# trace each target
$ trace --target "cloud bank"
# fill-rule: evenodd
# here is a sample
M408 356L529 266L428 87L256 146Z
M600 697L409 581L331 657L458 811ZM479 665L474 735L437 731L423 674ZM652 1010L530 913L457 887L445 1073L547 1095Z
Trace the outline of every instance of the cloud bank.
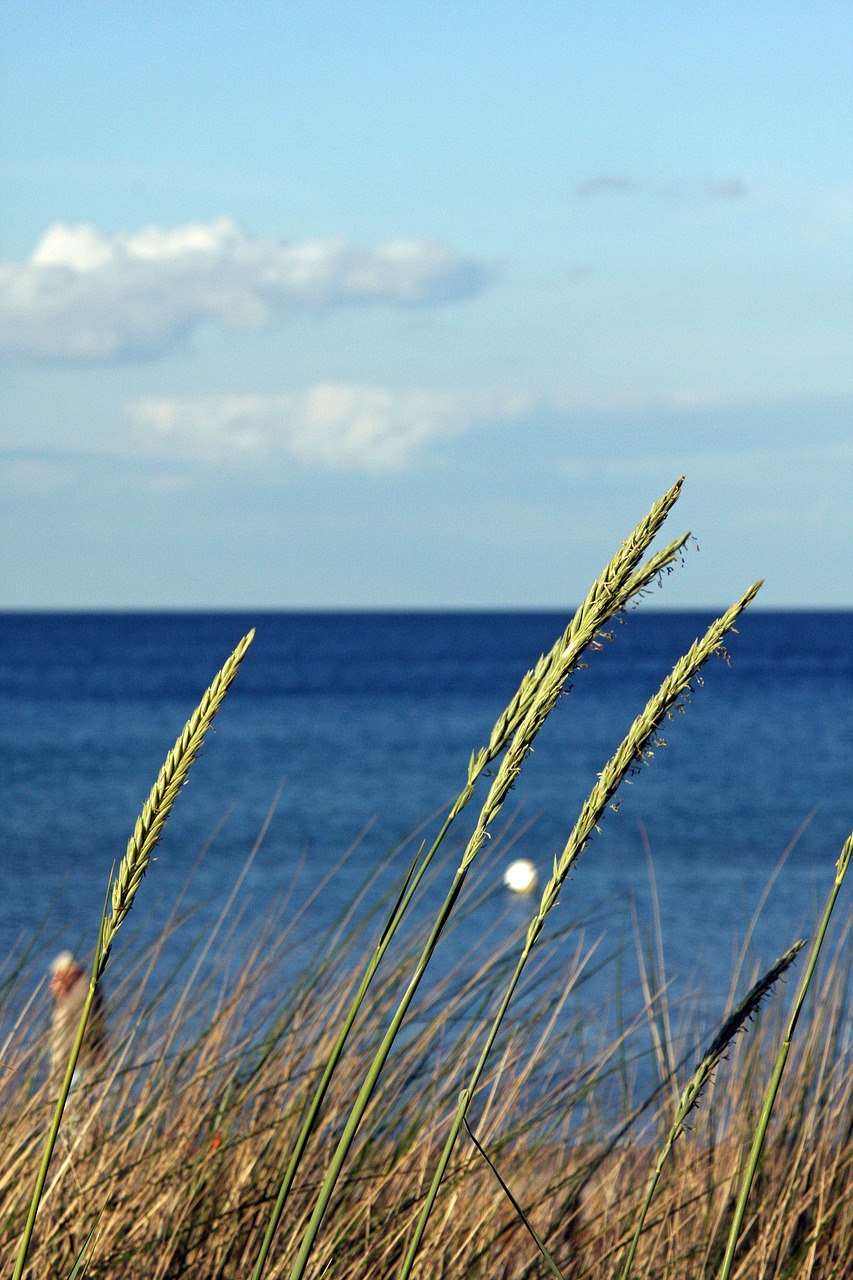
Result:
M400 391L369 385L321 384L296 394L219 396L184 398L143 398L132 403L127 411L139 446L174 459L253 466L292 459L302 464L334 471L391 472L405 470L428 443L462 434L479 422L519 416L529 403L521 396L500 396L419 389Z
M597 175L577 185L575 189L576 195L584 199L612 195L639 194L651 194L659 198L669 199L683 195L695 194L695 186L671 183L655 186L640 182L627 173L605 172ZM747 184L739 177L730 176L705 185L704 194L711 199L740 199L748 194Z
M107 235L90 225L57 223L49 227L26 262L0 264L0 354L67 361L96 362L161 354L179 342L206 321L231 330L258 330L281 322L294 313L376 303L404 307L439 304L480 293L492 278L492 269L475 259L459 255L438 242L421 239L395 240L366 248L340 238L291 242L251 234L229 217L169 228L152 226L134 234Z

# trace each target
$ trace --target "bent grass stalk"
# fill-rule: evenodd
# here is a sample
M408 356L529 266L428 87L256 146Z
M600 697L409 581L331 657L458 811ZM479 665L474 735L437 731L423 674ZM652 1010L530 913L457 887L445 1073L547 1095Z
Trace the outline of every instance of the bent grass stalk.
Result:
M167 757L138 819L117 875L110 873L89 986L59 1096L55 1107L18 1254L12 1280L21 1280L52 1155L56 1143L99 982L106 968L115 936L128 914L170 812L221 703L255 634L253 629L240 642L210 686Z
M835 879L810 951L806 967L790 1017L785 1036L775 1061L745 1168L729 1232L725 1254L718 1275L718 1280L729 1280L750 1191L760 1163L765 1137L786 1065L791 1044L810 984L812 980L832 912L845 877L853 852L853 831L843 845L837 862Z
M460 1094L459 1105L399 1275L399 1280L408 1280L451 1156L505 1015L530 954L543 928L547 915L557 903L562 885L627 773L638 762L648 758L650 742L661 723L684 693L707 660L721 649L725 637L761 586L760 582L750 587L738 601L718 619L678 662L632 725L619 747L605 767L586 801L560 858L555 860L553 875L546 886L538 910L529 927L521 953L469 1082Z
M683 1131L688 1115L697 1106L699 1099L720 1061L734 1039L756 1013L761 1003L776 983L785 973L806 944L804 940L798 940L753 986L746 996L722 1023L710 1047L691 1077L680 1096L671 1128L654 1166L619 1280L628 1280L636 1249L665 1163L673 1146Z
M429 952L433 949L461 889L467 867L485 840L485 830L502 802L538 729L558 698L570 673L603 626L672 566L690 536L687 532L641 564L642 558L678 498L683 484L683 476L659 499L612 558L550 651L524 676L514 697L496 722L487 745L470 756L467 782L452 806L428 853L413 867L373 953L331 1051L320 1080L313 1095L288 1164L251 1278L260 1280L292 1185L331 1081L375 973L408 908L423 877L456 818L472 797L479 777L526 724L534 708L540 708L527 730L527 745L519 750L518 768L507 776L506 788L482 825L481 839L459 872L445 904L447 911ZM328 1188L324 1187L321 1200L326 1205L379 1073L362 1102L360 1094L353 1109L359 1115L342 1155L333 1157L337 1171ZM293 1276L301 1275L324 1212L318 1200L317 1225L309 1225L310 1242L303 1262L297 1261ZM407 1002L383 1055L383 1063L424 970L404 998Z
M740 1031L744 1029L774 985L782 977L807 943L799 939L753 986L744 998L723 1021L708 1050L680 1095L674 1120L651 1174L624 1265L617 1280L628 1280L634 1256L664 1165L673 1146L683 1131L689 1114L698 1104L701 1095L719 1063ZM540 1252L549 1270L561 1280L565 1279L544 1241L532 1224L494 1163L472 1130L466 1117L464 1121L465 1128L474 1145L491 1170ZM683 1061L659 1083L651 1097L657 1096L675 1075Z
M471 1129L466 1117L464 1122L467 1133L479 1154L491 1170L515 1211L539 1250L550 1272L559 1280L565 1279L544 1241L538 1233L520 1205L494 1163Z

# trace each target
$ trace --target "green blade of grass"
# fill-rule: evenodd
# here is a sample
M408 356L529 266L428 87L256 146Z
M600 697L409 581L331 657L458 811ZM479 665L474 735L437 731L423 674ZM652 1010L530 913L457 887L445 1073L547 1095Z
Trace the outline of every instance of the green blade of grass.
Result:
M775 984L784 974L806 944L804 940L799 940L755 983L746 996L722 1023L714 1039L679 1098L673 1123L653 1169L619 1280L628 1280L635 1253L664 1165L673 1146L683 1131L688 1116L695 1106L718 1064L733 1040L757 1011L759 1006Z
M836 875L816 934L812 944L802 981L790 1016L784 1040L776 1057L742 1179L718 1280L729 1280L748 1199L753 1182L759 1167L766 1133L776 1100L801 1011L814 973L832 912L845 877L853 851L853 831L843 846L836 865Z
M562 636L521 683L519 690L493 729L489 745L471 756L468 782L450 812L430 858L451 823L473 795L475 783L483 769L506 748L457 872L399 1005L371 1063L331 1159L289 1278L298 1280L303 1274L342 1168L392 1046L464 884L469 867L487 839L489 824L494 820L520 771L536 736L585 650L594 643L602 627L676 558L688 535L677 540L642 567L642 557L680 494L682 478L661 497L600 574ZM251 1280L260 1280L276 1226L270 1224ZM415 877L400 906L400 920L426 868L424 864ZM285 1204L280 1192L273 1215L276 1225ZM386 946L398 924L399 918L388 931ZM286 1179L289 1188L293 1180L289 1169ZM324 1072L323 1088L329 1082ZM312 1101L313 1118L318 1113Z
M49 1131L14 1269L12 1280L21 1280L46 1179L100 979L106 969L115 935L128 914L173 805L220 705L254 636L253 629L240 642L210 686L167 757L135 826L117 876L110 873L107 889L107 900L111 899L110 910L106 900L101 916L90 982Z
M515 969L490 1029L476 1066L464 1091L399 1274L399 1280L408 1280L441 1184L472 1099L478 1086L488 1058L529 956L544 926L545 919L557 902L563 884L625 776L636 763L647 757L650 742L661 723L687 689L708 658L721 649L725 635L734 628L735 622L754 597L761 584L756 583L720 618L715 621L678 662L632 725L622 742L603 770L584 804L560 859L555 861L553 874L543 893L539 908L531 923Z
M68 1275L67 1280L83 1280L94 1252L94 1240L104 1212L105 1206L101 1210L86 1237Z

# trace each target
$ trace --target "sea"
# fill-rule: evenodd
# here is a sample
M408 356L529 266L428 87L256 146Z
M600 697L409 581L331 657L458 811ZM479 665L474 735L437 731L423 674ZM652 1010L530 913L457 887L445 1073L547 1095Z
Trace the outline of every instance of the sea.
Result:
M151 945L179 897L200 937L211 930L235 889L236 923L227 945L248 945L271 915L300 917L291 956L294 971L349 910L381 911L423 843L431 840L465 781L470 753L484 744L520 679L563 630L569 615L552 612L257 612L238 613L0 613L0 957L22 957L36 982L57 950L91 951L111 867L118 862L162 762L217 670L250 627L256 636L182 791L122 934L129 952ZM574 952L573 932L620 962L622 979L649 944L672 993L702 990L707 1009L723 1008L739 957L740 984L813 928L853 821L853 611L753 611L743 617L723 659L712 660L662 735L666 740L622 788L617 809L607 811L565 888L540 945L557 975ZM464 968L480 940L525 928L536 901L505 889L502 876L511 860L530 859L544 884L602 767L671 666L714 617L712 612L662 612L641 607L626 614L579 669L544 727L477 860L471 921L448 935L435 957L438 973ZM488 784L486 778L448 836L415 909L428 917L444 896ZM839 905L839 920L849 917L853 881Z

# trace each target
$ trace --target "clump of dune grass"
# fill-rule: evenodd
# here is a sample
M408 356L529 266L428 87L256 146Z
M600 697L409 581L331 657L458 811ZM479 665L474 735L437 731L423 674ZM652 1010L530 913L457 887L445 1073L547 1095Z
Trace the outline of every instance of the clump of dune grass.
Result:
M295 937L286 920L271 917L248 949L237 913L214 960L191 984L194 955L173 972L162 975L144 954L111 992L111 1050L66 1146L59 1144L27 1261L32 1276L66 1276L93 1227L88 1277L235 1280L251 1272L277 1192L276 1168L299 1131L303 1109L356 985L363 931L339 938L332 954L324 938L302 974L292 977L289 954ZM649 1010L614 1033L610 1014L588 998L586 978L599 928L575 919L556 942L563 950L560 966L543 964L517 1024L506 1020L486 1072L474 1131L566 1276L613 1280L619 1272L656 1157L656 1134L671 1122L668 1092L642 1111L643 1092L621 1094L616 1053L641 1066L650 1052ZM478 1052L477 1012L500 996L518 940L508 939L485 972L450 971L426 995L419 1019L389 1063L336 1193L312 1262L312 1274L331 1273L344 1279L395 1276L464 1080L464 1067ZM840 1276L852 1248L853 1068L847 1039L849 931L839 942L804 1013L773 1114L770 1136L737 1260L742 1276ZM743 1159L760 1109L762 1086L786 1031L770 1005L730 1048L724 1079L712 1081L660 1180L631 1272L633 1278L713 1275L722 1255ZM417 1268L423 1276L534 1277L550 1274L502 1188L471 1146L459 1143L441 1187ZM0 1260L10 1269L29 1198L28 1174L37 1156L52 1102L42 1078L47 1048L40 1005L27 1037L21 1032L6 1051L0 1083ZM308 1150L269 1265L269 1275L288 1275L330 1152L419 943L421 931L372 986L348 1051L329 1088L321 1126ZM634 1123L611 1148L627 1117L640 1111ZM676 1061L689 1054L689 1044L671 1045ZM529 1089L531 1071L542 1087Z
M479 971L422 984L439 944L465 917L501 809L566 682L600 644L608 623L673 566L688 535L645 557L680 493L680 480L657 502L601 572L555 645L527 672L484 746L473 752L464 784L429 848L420 849L369 942L358 925L342 953L327 945L283 997L274 978L288 926L280 919L234 967L202 974L210 939L176 1000L143 1002L144 981L128 988L125 1021L113 1030L114 1057L54 1151L92 999L171 806L250 640L242 640L169 755L109 889L95 946L89 995L57 1104L39 1086L39 1043L22 1024L9 1039L13 1060L0 1084L0 1127L8 1160L0 1168L0 1248L18 1246L13 1280L25 1274L189 1277L418 1276L677 1276L818 1275L850 1246L849 1163L850 1060L845 1037L847 978L837 954L822 981L820 1002L807 1007L828 925L850 860L853 838L845 845L786 1029L758 1009L801 950L794 945L733 1009L669 1113L686 1060L650 992L642 1021L607 1035L607 1016L590 1052L589 1019L576 1005L593 952L577 946L567 972L562 947L542 953L542 929L575 865L625 779L650 760L663 722L678 710L761 586L755 583L689 648L631 724L592 787L526 930L485 958ZM614 1064L645 1030L664 1069L659 1089L643 1100L624 1085L618 1121L613 1119ZM491 777L477 816L451 852L456 867L436 917L423 921L412 909L422 882L445 874L441 859L483 775ZM32 1197L23 1191L50 1107L52 1117ZM732 1058L723 1091L714 1075L724 1053ZM691 1116L694 1141L675 1146ZM516 994L535 975L523 1004ZM749 1038L736 1036L754 1018Z

